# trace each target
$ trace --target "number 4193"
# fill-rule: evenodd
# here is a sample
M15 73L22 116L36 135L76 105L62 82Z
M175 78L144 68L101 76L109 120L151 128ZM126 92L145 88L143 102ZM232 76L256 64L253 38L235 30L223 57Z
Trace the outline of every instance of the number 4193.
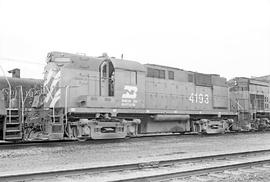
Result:
M204 104L202 103L208 104L209 102L209 98L208 94L203 94L199 93L199 94L197 93L193 94L195 93L191 93L191 95L189 97L189 101L191 101L193 103L197 103Z

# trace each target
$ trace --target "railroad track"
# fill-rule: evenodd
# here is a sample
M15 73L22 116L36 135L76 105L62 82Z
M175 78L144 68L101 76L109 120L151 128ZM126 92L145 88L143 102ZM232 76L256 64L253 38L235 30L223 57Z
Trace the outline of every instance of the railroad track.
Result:
M213 176L217 179L220 175L221 178L225 177L221 174L225 171L242 169L252 169L245 172L256 172L256 168L252 171L253 167L261 167L261 169L267 171L270 169L270 159L268 160L261 160L249 162L246 162L235 164L222 165L218 166L202 168L190 170L186 170L177 172L162 174L152 175L140 177L128 178L129 179L116 180L114 181L123 182L129 182L150 181L161 181L178 180L182 181L192 179L194 176L199 178L200 180L200 175L204 177L210 175L208 176ZM265 164L269 164L269 165L265 165ZM233 172L230 173L233 174ZM217 174L216 176L214 175Z
M51 140L29 141L12 142L1 142L0 145L0 149L3 148L11 148L15 149L20 147L33 146L43 145L50 144L67 143L73 143L77 141L78 140L71 140L65 139L67 140Z
M48 171L42 171L38 172L4 175L0 176L0 182L21 181L33 181L37 180L54 181L81 181L121 181L161 181L175 179L183 179L204 174L208 174L242 168L247 168L252 169L251 166L260 166L266 170L270 170L270 150L260 150L258 151L252 151L236 153L225 154L205 156L198 157L177 159L154 161L148 161L144 163L136 163L116 165L100 167L95 167L75 169Z

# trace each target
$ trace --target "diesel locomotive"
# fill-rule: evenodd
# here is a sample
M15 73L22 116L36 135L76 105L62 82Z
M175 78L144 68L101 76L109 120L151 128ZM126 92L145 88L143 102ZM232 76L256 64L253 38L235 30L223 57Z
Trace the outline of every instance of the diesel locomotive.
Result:
M99 57L92 57L61 52L52 52L47 55L47 63L44 70L44 79L36 84L35 88L42 88L39 93L33 94L32 105L26 108L24 102L18 100L26 100L26 95L21 91L17 99L17 107L11 107L11 102L3 107L6 111L1 113L2 117L0 128L2 139L12 141L12 137L6 137L7 127L11 122L13 108L18 110L18 120L22 127L17 129L22 133L20 140L61 140L66 138L71 139L101 139L124 138L128 136L136 136L161 133L222 133L233 130L237 131L243 129L242 114L240 108L239 97L234 95L236 86L230 83L239 83L236 79L229 81L217 74L204 74L165 66L150 64L140 64L139 62L109 57L106 53ZM265 81L265 96L269 97L269 82ZM244 111L251 113L250 108L245 108ZM5 93L2 100L9 95ZM264 108L264 113L270 112Z
M241 128L245 128L248 130L254 129L259 130L268 130L270 127L270 99L269 101L270 95L270 75L266 76L253 78L237 77L229 81L230 88L231 110L238 113L238 122Z
M20 78L20 69L15 69L8 72L12 73L12 77L0 77L0 140L22 140L24 137L24 131L27 131L27 124L30 118L29 115L34 108L41 107L38 103L35 98L41 95L43 88L42 80L38 79L24 78Z

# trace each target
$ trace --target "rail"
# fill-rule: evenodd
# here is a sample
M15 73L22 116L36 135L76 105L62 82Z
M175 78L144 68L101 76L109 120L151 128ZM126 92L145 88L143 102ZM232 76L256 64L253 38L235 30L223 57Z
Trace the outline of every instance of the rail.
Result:
M270 149L265 150L250 151L234 153L215 155L202 156L198 157L186 158L167 160L152 161L148 161L144 163L137 163L123 164L99 167L81 168L63 170L45 171L29 173L22 173L18 174L4 175L0 176L0 181L2 182L19 180L24 181L36 179L43 179L62 176L70 176L87 175L103 173L110 173L128 171L139 171L145 169L153 168L153 170L166 167L173 166L178 166L175 164L179 163L181 164L195 162L200 163L204 162L209 161L232 158L237 157L245 157L261 155L267 155L268 158L264 159L250 161L230 164L215 166L205 167L200 169L184 170L177 172L173 172L161 174L159 173L156 175L145 175L138 177L139 176L129 178L115 179L108 181L140 181L147 180L156 181L194 175L216 171L244 167L246 166L270 163Z
M249 162L245 162L236 164L231 164L218 166L202 168L198 169L182 171L170 173L155 175L151 175L142 177L138 177L126 179L118 180L113 180L111 181L120 182L129 182L148 181L162 181L166 180L183 178L187 177L196 176L217 172L228 170L239 169L239 168L255 166L266 164L268 164L270 163L270 159L266 160L261 160Z

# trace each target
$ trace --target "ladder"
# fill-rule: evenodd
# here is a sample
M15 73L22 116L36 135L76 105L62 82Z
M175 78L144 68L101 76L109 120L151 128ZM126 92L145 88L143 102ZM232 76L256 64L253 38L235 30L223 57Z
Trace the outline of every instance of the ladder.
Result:
M62 140L64 136L64 117L63 110L61 109L52 109L53 114L49 113L49 116L51 121L49 125L48 131L49 139L52 140Z
M4 126L3 139L6 140L13 141L18 140L22 140L22 128L20 120L19 111L17 108L7 108L7 113Z

